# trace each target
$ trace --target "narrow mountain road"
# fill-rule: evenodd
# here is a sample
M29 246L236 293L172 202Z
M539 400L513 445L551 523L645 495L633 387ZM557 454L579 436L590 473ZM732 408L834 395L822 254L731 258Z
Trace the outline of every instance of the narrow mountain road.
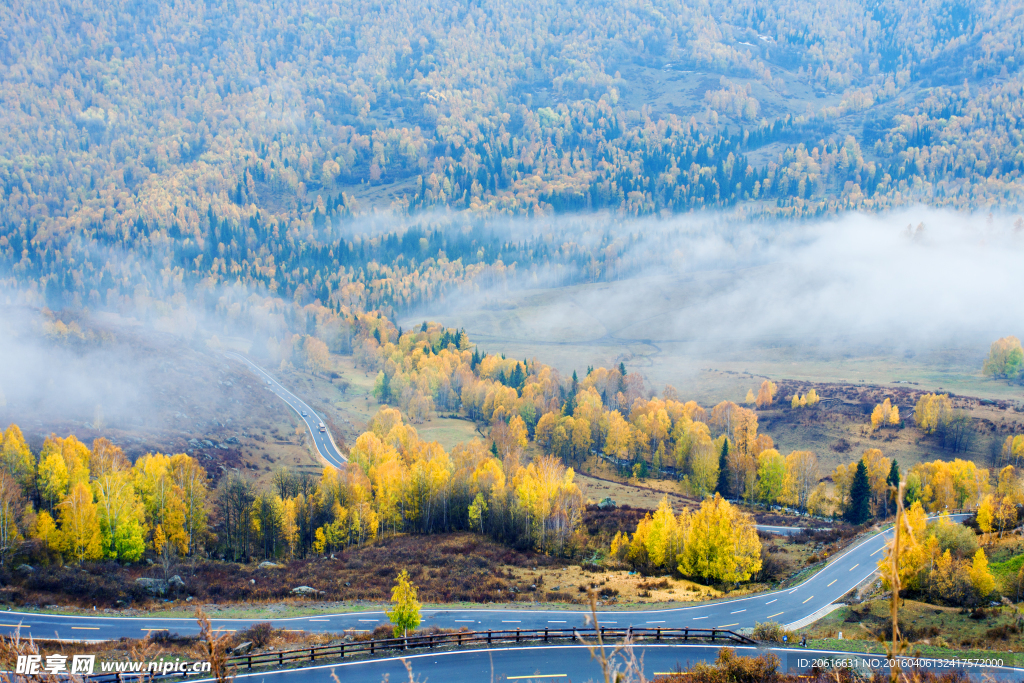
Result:
M321 457L329 464L335 467L343 467L347 460L335 443L329 431L324 425L323 418L319 415L303 401L282 386L273 376L240 354L231 352L225 355L244 364L264 382L264 386L284 401L296 412L306 425L312 437L313 443Z

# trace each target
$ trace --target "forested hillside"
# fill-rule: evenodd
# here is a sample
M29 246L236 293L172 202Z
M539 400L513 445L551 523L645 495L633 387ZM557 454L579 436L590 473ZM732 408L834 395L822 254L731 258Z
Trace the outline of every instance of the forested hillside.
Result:
M915 199L961 204L1016 192L1021 17L1018 4L885 2L870 10L850 0L824 10L815 3L724 2L690 6L672 1L623 8L605 3L456 5L409 2L393 5L318 3L111 4L12 3L3 11L4 183L8 222L48 223L47 233L81 228L111 235L137 219L194 234L208 208L234 222L261 212L307 223L323 213L393 204L404 211L435 205L517 213L606 208L641 214L754 201L757 212L784 205L802 213L853 206L876 208Z
M52 304L110 305L109 292L128 298L166 297L182 284L233 282L305 301L318 298L401 306L439 294L447 283L476 275L471 265L502 267L536 256L515 237L439 245L427 231L401 244L343 239L384 208L392 212L385 230L400 233L425 209L467 210L478 221L494 216L604 210L627 215L668 214L715 206L754 216L806 217L853 208L875 210L917 202L960 207L1017 206L1024 151L1020 133L1024 20L1019 3L888 1L869 8L851 0L829 3L744 1L688 5L670 0L625 6L596 2L523 4L342 3L315 0L311 3L12 2L0 9L0 98L0 268L8 278L33 287ZM611 251L603 244L576 260L600 262Z

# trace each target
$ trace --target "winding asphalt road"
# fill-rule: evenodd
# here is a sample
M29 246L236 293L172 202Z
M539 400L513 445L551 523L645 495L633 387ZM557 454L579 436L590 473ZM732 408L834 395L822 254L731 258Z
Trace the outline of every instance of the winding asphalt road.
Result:
M668 609L633 611L603 611L598 613L599 622L608 626L723 628L734 630L753 626L758 622L774 621L796 627L817 613L828 609L830 605L873 575L892 532L888 530L859 540L807 580L793 588L727 600ZM117 617L102 614L75 616L32 613L0 612L0 634L11 634L21 625L24 634L40 639L77 640L105 640L123 637L144 637L148 632L165 630L183 635L198 633L197 623L191 618ZM465 628L471 630L560 629L587 627L587 611L511 608L426 609L422 611L422 627ZM275 627L298 631L316 632L369 631L389 622L383 610L362 612L327 614L271 620ZM242 630L265 619L213 619L214 627L225 631ZM970 515L953 515L954 520L961 521Z
M274 377L258 366L239 354L231 352L226 354L229 358L244 363L264 382L266 387L290 406L303 421L309 430L316 448L322 458L329 464L336 467L342 467L347 463L347 459L334 442L329 430L322 432L318 430L323 418L304 402L282 386Z

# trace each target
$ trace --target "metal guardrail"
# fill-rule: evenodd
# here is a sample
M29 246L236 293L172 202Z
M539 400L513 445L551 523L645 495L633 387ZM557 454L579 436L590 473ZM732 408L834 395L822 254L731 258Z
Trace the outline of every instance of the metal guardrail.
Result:
M227 658L227 667L236 669L263 666L283 667L287 663L302 661L314 662L318 659L336 658L340 659L359 654L374 654L387 651L485 644L505 643L574 641L584 638L597 638L596 629L574 629L495 630L430 634L378 640L344 642L333 645L241 655ZM629 637L633 640L676 640L727 641L745 645L758 645L757 641L729 630L709 628L612 628L600 627L601 639L617 639ZM190 675L180 672L158 674L149 672L123 673L91 675L84 678L90 683L117 683L179 677Z

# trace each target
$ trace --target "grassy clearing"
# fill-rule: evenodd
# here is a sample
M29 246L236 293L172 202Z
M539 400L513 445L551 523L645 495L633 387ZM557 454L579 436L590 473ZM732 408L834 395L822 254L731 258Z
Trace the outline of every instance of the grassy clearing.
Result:
M477 430L475 423L468 420L443 418L437 417L417 426L417 431L422 439L429 441L435 441L441 444L445 449L450 451L456 444L465 442L477 438L483 438Z
M918 382L922 389L947 391L995 399L1020 399L1019 389L980 377L980 370L988 345L884 353L878 345L812 347L785 339L704 338L679 323L691 306L702 300L707 288L720 288L733 274L709 273L671 282L635 278L613 283L594 283L554 289L524 290L470 301L458 309L430 316L452 326L465 328L472 339L491 352L505 352L511 357L536 357L568 374L591 365L612 366L623 360L631 371L642 372L655 387L673 383L685 397L712 404L722 400L742 401L753 377L789 378L810 381L897 386L895 380Z
M912 645L912 650L928 656L977 656L981 653L1004 652L1020 652L1024 647L1021 625L1022 615L1016 607L1004 606L983 609L970 612L958 608L935 605L907 599L901 602L900 613L901 630ZM890 604L888 600L870 600L863 603L840 608L804 629L814 647L852 651L881 652L878 637L891 637Z
M354 358L350 356L331 355L331 370L339 376L332 378L312 374L296 369L273 372L287 388L329 419L340 433L346 444L351 445L366 428L380 406L372 394L375 377L355 365ZM480 437L475 424L469 420L435 417L422 423L413 425L423 440L436 441L449 450L459 443ZM281 402L281 411L289 411L288 407Z

